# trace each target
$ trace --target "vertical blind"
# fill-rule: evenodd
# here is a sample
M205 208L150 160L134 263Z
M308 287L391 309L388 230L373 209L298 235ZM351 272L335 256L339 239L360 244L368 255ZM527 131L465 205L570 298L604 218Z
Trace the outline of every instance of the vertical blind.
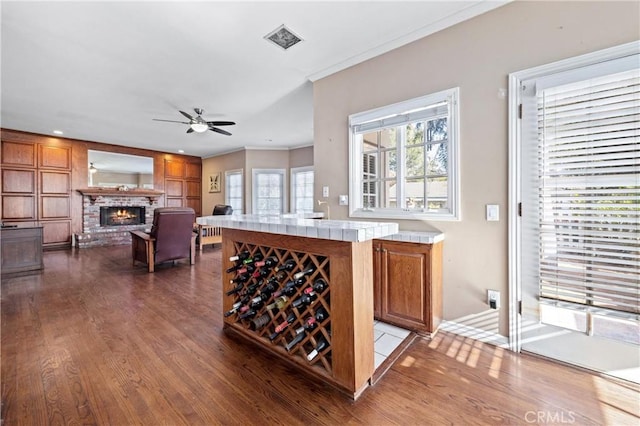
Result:
M640 73L637 68L633 70L541 90L537 93L538 109L539 200L540 252L539 278L541 298L635 314L640 313Z

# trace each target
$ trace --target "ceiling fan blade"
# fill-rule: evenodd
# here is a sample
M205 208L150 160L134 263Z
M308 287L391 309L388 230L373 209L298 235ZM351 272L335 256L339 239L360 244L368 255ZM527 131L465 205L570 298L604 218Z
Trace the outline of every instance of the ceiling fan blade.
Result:
M180 113L184 116L190 120L193 120L193 117L189 114L183 111L179 110Z
M190 133L194 132L193 128L189 127L187 131L186 132L186 133Z
M151 119L154 121L158 121L169 122L185 124L190 124L189 122L185 122L172 120L156 119Z
M209 130L219 133L224 135L231 136L231 133L228 132L224 130L216 128L216 127L209 126Z
M235 122L227 121L211 121L206 123L210 126L226 126L233 125L237 124Z

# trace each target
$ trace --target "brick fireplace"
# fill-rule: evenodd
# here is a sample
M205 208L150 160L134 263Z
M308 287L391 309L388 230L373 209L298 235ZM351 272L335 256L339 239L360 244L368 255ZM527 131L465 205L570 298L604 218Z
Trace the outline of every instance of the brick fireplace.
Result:
M85 190L79 190L83 195L83 224L82 233L75 234L75 247L82 248L131 244L130 230L149 230L152 226L154 210L158 206L156 201L163 193L158 191L140 190L119 191L114 189L104 189L93 188Z

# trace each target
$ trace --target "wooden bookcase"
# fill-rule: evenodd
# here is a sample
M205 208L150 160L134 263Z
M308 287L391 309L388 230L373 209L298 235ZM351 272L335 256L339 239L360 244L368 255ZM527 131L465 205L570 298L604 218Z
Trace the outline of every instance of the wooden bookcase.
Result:
M270 317L264 327L252 331L250 320L240 319L238 312L224 318L225 331L234 333L251 341L302 371L338 388L355 400L367 386L374 370L373 325L373 299L371 241L357 242L347 242L223 228L222 254L223 308L225 312L232 310L233 305L243 297L236 294L227 296L226 292L236 287L230 281L237 273L224 271L235 264L227 259L245 249L252 255L259 253L266 257L277 257L279 265L291 258L297 265L292 271L285 271L286 277L279 281L279 288L292 279L294 274L312 265L316 271L304 277L306 281L280 310L270 312L265 306L273 300L272 295L258 311L254 319L266 314ZM324 320L312 331L306 334L303 340L289 351L285 347L295 336L295 331L322 306L329 314L329 318ZM313 284L319 278L323 278L329 285L310 306L299 309L292 306L293 301L302 295L305 288ZM276 326L284 321L293 312L296 319L274 341L269 338ZM331 345L309 362L307 357L322 335ZM259 279L255 278L245 284L245 288ZM265 280L277 273L273 270ZM254 295L260 294L259 288Z

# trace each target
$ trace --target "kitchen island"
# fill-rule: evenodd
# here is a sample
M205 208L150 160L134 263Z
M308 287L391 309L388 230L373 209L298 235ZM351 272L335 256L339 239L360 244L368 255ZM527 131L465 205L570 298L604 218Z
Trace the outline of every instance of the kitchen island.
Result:
M385 237L398 232L398 224L348 221L319 220L296 217L234 215L200 217L198 223L222 227L222 278L224 321L225 331L247 339L298 369L339 389L355 400L367 386L374 372L372 239Z

